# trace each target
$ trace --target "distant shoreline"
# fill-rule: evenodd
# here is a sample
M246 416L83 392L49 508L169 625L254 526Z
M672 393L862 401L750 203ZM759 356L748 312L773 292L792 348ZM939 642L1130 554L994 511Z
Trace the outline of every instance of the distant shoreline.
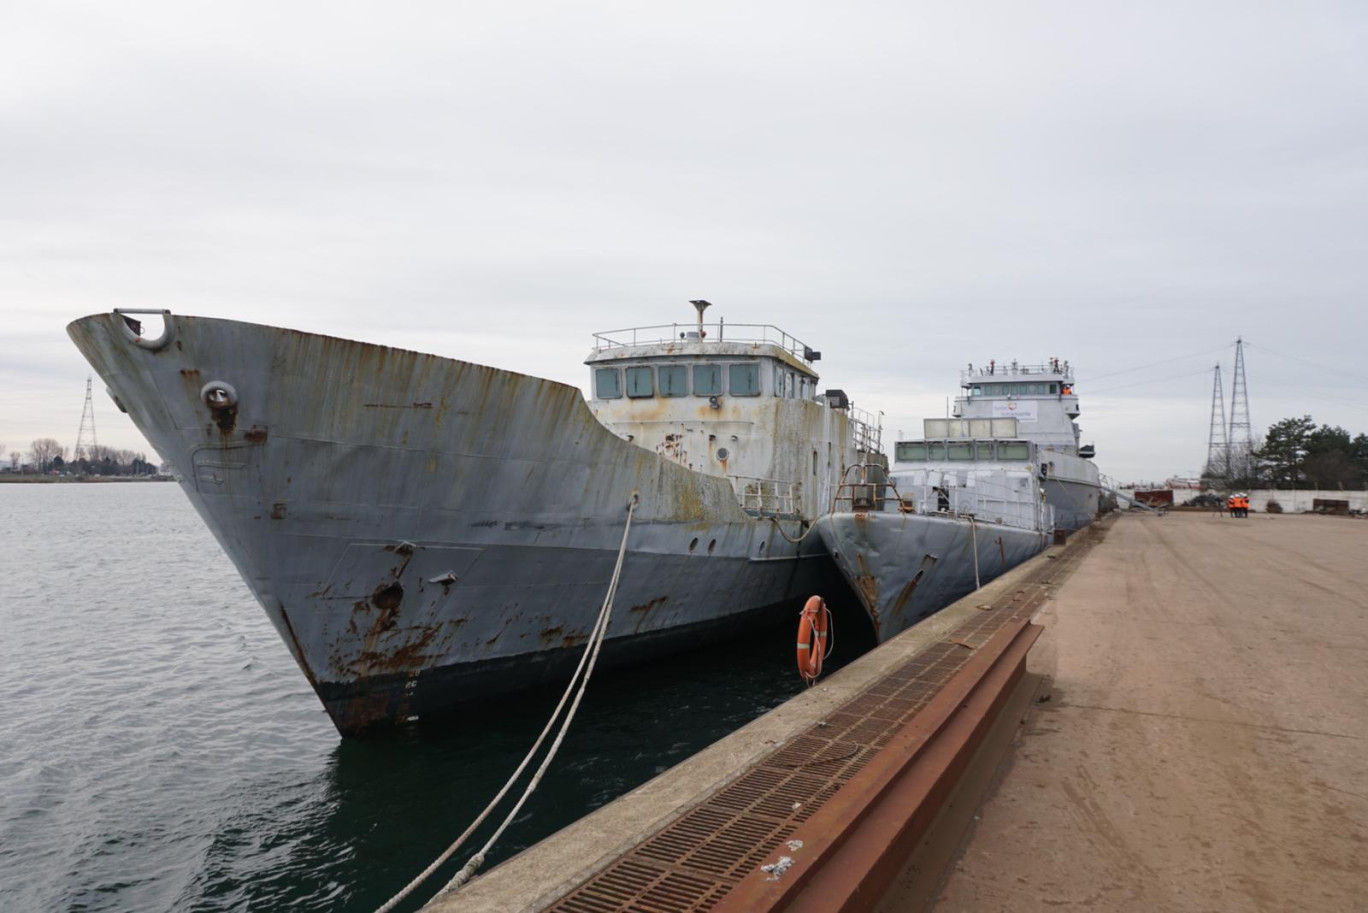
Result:
M5 473L0 475L0 484L12 483L19 484L68 483L78 484L101 483L126 483L169 482L174 481L174 477L140 476L96 476L92 477L74 476L61 476L29 475Z

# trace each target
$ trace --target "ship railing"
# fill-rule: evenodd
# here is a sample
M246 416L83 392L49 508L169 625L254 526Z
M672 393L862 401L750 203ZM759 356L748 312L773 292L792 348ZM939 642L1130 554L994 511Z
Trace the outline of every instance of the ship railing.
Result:
M1033 484L1025 491L1007 484L977 477L972 486L942 486L931 483L897 485L880 464L862 463L848 468L833 500L832 512L912 514L976 520L1030 530L1049 531L1053 526L1053 512L1039 495L1038 488Z
M970 383L984 378L1003 379L1024 376L1056 376L1071 382L1074 376L1072 368L1067 361L1053 360L1047 363L1032 365L1020 364L1015 362L970 368L960 372L962 384Z
M881 416L851 406L848 411L852 434L856 450L865 453L882 453L881 434Z
M790 518L799 516L801 504L801 483L766 478L730 476L734 491L743 510L751 516L759 518L771 517Z
M727 324L720 322L703 324L704 336L702 340L697 339L699 325L695 323L678 323L621 329L594 333L594 349L596 353L616 348L669 343L682 341L726 342L773 345L802 360L812 361L813 350L798 339L780 328L766 324Z

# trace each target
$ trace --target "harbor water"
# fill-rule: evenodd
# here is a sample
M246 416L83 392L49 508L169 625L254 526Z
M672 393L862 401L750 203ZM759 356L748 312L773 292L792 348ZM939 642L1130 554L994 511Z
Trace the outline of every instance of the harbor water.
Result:
M0 909L7 911L372 910L423 868L483 807L531 745L559 694L536 692L471 711L459 726L402 740L356 742L340 739L274 630L176 484L0 484L0 694ZM492 865L654 776L801 690L793 659L795 617L783 616L764 632L693 655L597 676L556 762L488 863ZM872 637L853 613L837 615L837 663L869 648ZM459 854L433 881L447 880L465 859Z

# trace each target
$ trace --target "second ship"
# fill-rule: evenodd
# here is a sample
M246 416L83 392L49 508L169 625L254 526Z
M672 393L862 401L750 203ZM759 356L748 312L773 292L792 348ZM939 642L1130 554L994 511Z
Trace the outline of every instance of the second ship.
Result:
M1073 372L1068 363L1053 359L1042 365L996 365L964 371L952 418L925 420L924 439L895 442L891 467L876 461L849 468L830 514L818 523L818 531L864 607L881 643L1043 550L1057 529L1069 533L1089 523L1098 512L1103 492L1092 446L1080 444L1079 407Z

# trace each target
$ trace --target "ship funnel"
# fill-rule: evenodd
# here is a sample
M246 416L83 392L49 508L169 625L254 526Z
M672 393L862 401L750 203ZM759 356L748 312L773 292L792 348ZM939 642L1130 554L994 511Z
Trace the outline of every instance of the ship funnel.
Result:
M701 300L691 300L690 303L696 308L698 315L698 325L699 339L703 338L703 316L706 309L712 305L709 301Z

